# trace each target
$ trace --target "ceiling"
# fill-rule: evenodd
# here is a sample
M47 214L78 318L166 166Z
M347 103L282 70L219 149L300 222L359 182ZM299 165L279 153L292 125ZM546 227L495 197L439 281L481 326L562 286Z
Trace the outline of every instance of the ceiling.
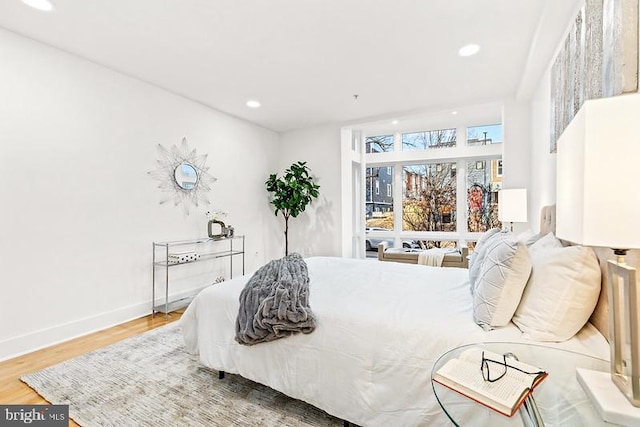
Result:
M511 97L528 97L559 42L575 10L576 0L430 0L54 0L55 12L46 14L26 6L19 0L1 0L0 5L0 26L153 84L203 104L279 132L333 122L343 123L404 115L436 108L454 108ZM469 42L482 46L478 55L464 58L457 55L458 49ZM248 99L258 99L263 107L251 110L245 104Z

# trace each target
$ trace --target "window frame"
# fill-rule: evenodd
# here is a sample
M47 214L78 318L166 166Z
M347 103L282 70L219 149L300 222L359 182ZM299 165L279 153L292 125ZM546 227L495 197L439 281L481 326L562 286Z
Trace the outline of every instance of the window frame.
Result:
M453 147L442 147L434 150L430 149L406 151L402 151L402 134L427 131L430 127L426 126L422 129L395 129L394 134L393 151L377 153L364 153L363 168L382 167L393 167L393 193L402 195L393 198L393 229L387 232L381 232L381 236L393 240L395 247L402 247L402 241L413 240L457 241L460 247L466 247L469 242L475 242L482 233L478 232L469 232L467 228L468 207L467 202L467 162L480 161L502 160L502 142L479 146L470 146L458 143ZM403 166L414 164L426 164L429 163L455 163L456 197L456 214L454 219L456 231L450 232L428 231L404 231L402 224L402 205L404 198L404 191L402 177ZM456 135L466 135L467 127L473 126L472 122L456 126ZM454 128L451 126L441 126L433 129ZM399 194L397 188L403 190Z

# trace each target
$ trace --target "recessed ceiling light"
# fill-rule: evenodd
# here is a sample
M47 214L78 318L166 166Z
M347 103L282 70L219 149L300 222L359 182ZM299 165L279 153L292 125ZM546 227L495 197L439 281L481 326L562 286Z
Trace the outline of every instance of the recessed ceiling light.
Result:
M23 3L36 9L43 11L48 11L46 12L52 11L54 7L53 6L52 2L48 0L22 0Z
M247 106L251 108L258 108L262 105L261 104L259 101L255 100L248 100L246 103Z
M392 125L396 125L400 122L398 120L394 120L390 123L392 123Z
M456 115L459 113L456 111L452 111L451 113L452 115Z
M459 55L465 57L475 55L480 49L479 45L475 44L469 44L464 46L459 49Z

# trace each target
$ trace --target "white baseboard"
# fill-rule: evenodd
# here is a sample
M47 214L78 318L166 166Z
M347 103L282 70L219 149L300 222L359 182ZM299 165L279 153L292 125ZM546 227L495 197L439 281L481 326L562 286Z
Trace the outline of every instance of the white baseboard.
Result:
M151 301L149 301L121 308L108 312L71 321L67 323L46 328L19 336L0 341L0 362L10 359L63 342L108 328L151 314ZM170 296L171 299L178 299L193 293L195 291L191 290Z

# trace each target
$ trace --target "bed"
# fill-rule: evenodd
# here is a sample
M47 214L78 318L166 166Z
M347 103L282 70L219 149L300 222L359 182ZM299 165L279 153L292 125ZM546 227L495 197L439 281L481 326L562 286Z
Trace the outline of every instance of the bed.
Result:
M449 425L430 387L430 371L435 360L445 351L463 344L487 341L526 341L521 331L513 323L490 331L483 330L471 319L472 299L469 289L469 270L460 268L445 268L330 257L306 258L310 281L310 304L317 319L317 328L313 333L296 335L275 341L245 347L235 342L235 322L239 306L238 298L249 276L245 276L207 288L196 297L180 320L188 351L197 352L203 365L217 370L237 374L309 403L337 417L362 426L398 426ZM605 338L592 323L587 323L572 339L551 345L604 358L608 357L609 347Z

